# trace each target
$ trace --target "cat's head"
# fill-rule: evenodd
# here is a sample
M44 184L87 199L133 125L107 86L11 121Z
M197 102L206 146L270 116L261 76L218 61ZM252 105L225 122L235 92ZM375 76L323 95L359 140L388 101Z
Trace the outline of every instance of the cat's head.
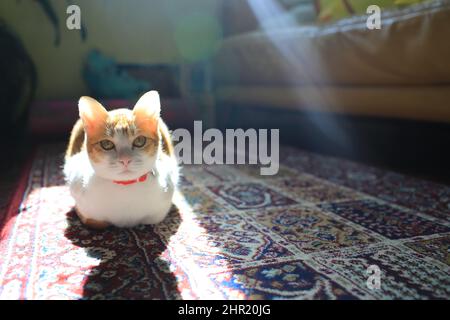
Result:
M157 91L149 91L141 97L132 110L126 109L117 109L108 112L98 101L89 97L81 97L79 101L79 113L86 135L86 148L91 163L96 173L103 178L113 180L128 180L135 179L151 171L154 167L157 156L161 149L161 135L158 128L160 119L160 100Z

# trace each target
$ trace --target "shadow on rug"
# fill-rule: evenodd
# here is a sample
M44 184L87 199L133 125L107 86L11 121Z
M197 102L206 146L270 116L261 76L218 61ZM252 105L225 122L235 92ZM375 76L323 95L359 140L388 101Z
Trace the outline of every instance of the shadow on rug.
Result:
M175 275L171 272L169 263L160 258L161 254L166 250L166 246L154 231L152 226L139 226L134 228L122 229L110 227L103 231L98 231L86 228L80 221L75 212L71 211L67 215L68 226L65 231L65 237L71 241L74 246L85 249L88 258L98 261L98 265L89 268L80 280L83 284L82 297L92 299L177 299L181 297L177 289L177 283ZM175 233L180 223L180 217L178 209L174 207L169 214L168 218L172 224L171 231Z

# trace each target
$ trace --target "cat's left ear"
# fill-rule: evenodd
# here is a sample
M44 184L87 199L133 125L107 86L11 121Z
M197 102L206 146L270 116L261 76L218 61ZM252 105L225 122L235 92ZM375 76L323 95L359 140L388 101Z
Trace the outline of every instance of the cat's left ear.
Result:
M158 92L153 90L146 93L140 98L133 109L137 126L145 130L151 131L150 133L156 134L157 132L161 109L160 100Z

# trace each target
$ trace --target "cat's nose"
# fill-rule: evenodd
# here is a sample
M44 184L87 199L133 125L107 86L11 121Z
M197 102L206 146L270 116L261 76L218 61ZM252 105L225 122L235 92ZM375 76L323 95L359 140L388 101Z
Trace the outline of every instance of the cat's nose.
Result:
M120 159L119 162L123 164L125 167L128 166L131 161L132 160L127 158L125 159Z

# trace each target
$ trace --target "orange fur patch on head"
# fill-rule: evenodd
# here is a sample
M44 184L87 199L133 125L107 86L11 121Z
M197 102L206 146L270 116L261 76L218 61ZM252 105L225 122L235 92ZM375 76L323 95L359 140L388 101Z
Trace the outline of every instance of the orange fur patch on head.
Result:
M106 135L112 137L117 133L121 133L130 137L135 136L138 130L135 122L133 113L127 109L117 109L109 112L109 116L106 125Z
M150 156L154 156L158 150L160 140L158 135L158 137L157 138L153 137L147 137L147 141L146 143L142 149L144 152Z
M88 153L89 157L92 161L97 163L101 162L104 156L104 152L99 143L90 143L89 139L86 144L86 149Z

